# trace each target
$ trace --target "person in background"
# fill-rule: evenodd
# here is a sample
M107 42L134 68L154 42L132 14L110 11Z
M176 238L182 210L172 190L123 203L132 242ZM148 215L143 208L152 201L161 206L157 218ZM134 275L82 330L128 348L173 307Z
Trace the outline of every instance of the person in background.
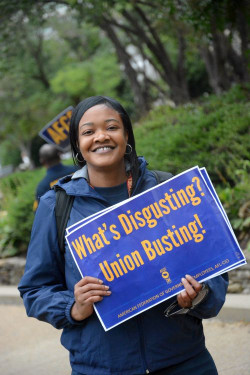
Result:
M72 165L68 166L61 163L61 152L54 145L50 144L43 144L39 150L39 160L42 166L44 166L47 170L46 174L42 180L39 183L36 190L36 199L33 206L33 210L36 211L39 201L42 195L46 193L58 180L58 179L71 174L75 172L78 168Z

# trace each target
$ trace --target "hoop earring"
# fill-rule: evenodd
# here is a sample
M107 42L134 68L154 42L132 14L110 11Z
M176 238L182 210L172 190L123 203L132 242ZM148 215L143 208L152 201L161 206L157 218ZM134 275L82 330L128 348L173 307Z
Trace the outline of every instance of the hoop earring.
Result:
M80 163L84 161L84 158L82 157L83 160L79 160L78 157L79 153L77 153L75 157L76 160ZM82 155L81 154L81 156L82 156Z
M129 148L129 152L125 152L125 155L130 155L132 153L133 149L131 145L129 144L126 145L126 150L128 146Z

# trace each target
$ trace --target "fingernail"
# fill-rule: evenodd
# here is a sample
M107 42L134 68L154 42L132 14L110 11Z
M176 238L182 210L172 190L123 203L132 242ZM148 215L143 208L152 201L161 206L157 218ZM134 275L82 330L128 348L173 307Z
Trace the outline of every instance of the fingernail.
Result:
M111 294L111 291L109 291L105 292L109 295Z
M105 286L105 289L108 290L109 288L109 286Z
M185 280L185 278L181 278L182 284Z
M192 277L190 275L186 274L185 277L187 278Z
M103 282L100 278L99 280L99 283L102 284L103 284Z

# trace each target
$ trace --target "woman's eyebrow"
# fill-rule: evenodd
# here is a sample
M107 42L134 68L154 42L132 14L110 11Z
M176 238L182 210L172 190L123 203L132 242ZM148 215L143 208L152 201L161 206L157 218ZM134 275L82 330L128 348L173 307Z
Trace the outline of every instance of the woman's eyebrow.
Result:
M91 126L95 124L92 122L88 122L86 123L80 124L79 127L80 128L83 126Z
M109 123L107 122L111 122L114 121L118 123L120 122L116 119L112 118L105 120L105 122Z

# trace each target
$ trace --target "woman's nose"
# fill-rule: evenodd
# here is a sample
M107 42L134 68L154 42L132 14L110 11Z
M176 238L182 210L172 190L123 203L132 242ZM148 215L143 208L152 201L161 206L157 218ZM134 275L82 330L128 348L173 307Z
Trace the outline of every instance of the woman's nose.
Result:
M109 139L109 136L107 132L105 131L100 130L100 131L97 132L95 137L95 141L103 142L104 141L107 139Z

